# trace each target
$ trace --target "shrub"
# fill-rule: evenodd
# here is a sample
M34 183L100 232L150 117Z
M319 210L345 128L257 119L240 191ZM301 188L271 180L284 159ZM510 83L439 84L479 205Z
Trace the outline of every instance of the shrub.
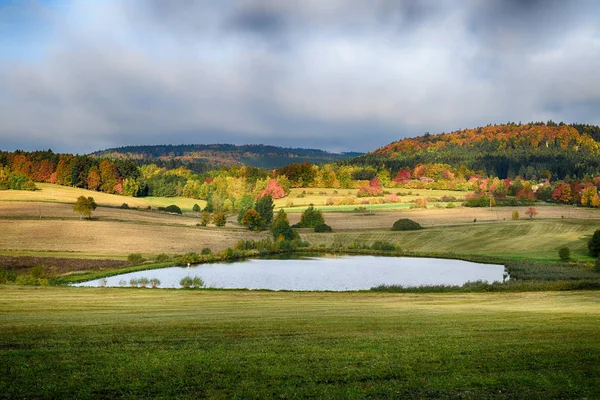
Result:
M212 254L212 252L210 248L206 248L206 247L201 250L201 255L208 255Z
M446 208L448 209L452 209L456 208L456 205L454 203L450 202L451 203L447 203Z
M588 249L591 255L597 258L600 254L600 229L597 229L593 235L588 242Z
M137 287L139 282L140 281L136 278L131 278L129 281L130 286L133 287Z
M129 254L127 260L133 265L137 265L142 264L145 260L141 254L139 253L131 253L133 254Z
M188 289L193 285L193 281L191 277L187 276L183 278L182 278L179 283L180 283L180 286L186 289Z
M200 212L201 209L200 208L198 204L194 204L192 209L194 213L195 212Z
M188 264L197 263L201 261L200 257L197 253L193 252L190 252L183 255L180 258L180 262L186 264Z
M157 288L161 283L161 281L157 278L151 278L149 281L150 284L152 288Z
M206 226L210 221L211 217L210 213L207 211L205 211L201 213L200 221L200 225L202 226Z
M140 277L138 280L139 285L143 288L146 288L149 284L150 282L148 278L144 277Z
M426 209L428 204L428 200L427 199L419 198L415 200L415 204L411 205L410 209L411 208L422 208Z
M225 226L226 222L226 217L225 213L215 213L213 216L213 223L218 227L220 227Z
M392 230L395 231L402 231L419 230L424 228L418 223L410 219L404 218L396 221L393 225Z
M3 269L0 269L0 284L15 282L17 278L17 274L15 271Z
M28 180L28 181L22 184L21 186L21 190L32 191L38 190L35 184L32 180Z
M129 207L127 203L121 203L123 204L119 207L122 209L129 209Z
M372 251L373 250L386 251L394 251L397 247L393 244L388 242L380 241L375 241L371 246Z
M332 232L332 228L328 225L324 223L322 224L315 225L314 232L321 233Z
M158 262L165 262L170 260L171 258L168 254L162 253L157 256L156 255L155 261Z
M165 212L178 214L182 214L182 212L180 208L176 205L170 205L164 208L164 210Z
M561 247L558 252L560 260L563 261L569 261L571 258L571 253L569 248L567 247Z
M513 211L512 215L512 219L514 220L518 220L520 216L518 211L516 210L514 211Z
M192 285L190 285L194 288L200 288L204 286L204 282L200 277L196 276L195 275L192 279Z

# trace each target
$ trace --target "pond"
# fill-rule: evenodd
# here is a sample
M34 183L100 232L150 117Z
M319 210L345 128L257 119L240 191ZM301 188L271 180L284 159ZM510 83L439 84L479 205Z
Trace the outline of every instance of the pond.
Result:
M106 278L106 280L96 280L77 284L73 286L129 286L129 280L144 277L149 279L156 278L160 280L159 288L180 288L180 280L185 277L200 277L208 288L288 290L299 291L341 291L366 290L383 284L409 286L438 285L461 285L469 281L481 280L491 282L503 280L504 266L500 265L474 263L460 260L424 258L368 256L329 256L301 257L281 259L252 259L227 263L204 264L187 267L174 267L134 272Z

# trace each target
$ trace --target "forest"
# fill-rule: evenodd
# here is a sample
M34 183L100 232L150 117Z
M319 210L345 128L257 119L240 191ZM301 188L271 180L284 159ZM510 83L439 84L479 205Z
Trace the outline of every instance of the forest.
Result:
M0 190L35 190L35 182L44 182L136 197L153 196L175 197L180 196L207 201L207 210L213 212L237 212L250 202L268 194L275 199L285 197L292 188L329 188L356 189L351 205L359 198L371 198L363 201L394 202L394 195L388 191L393 188L472 191L466 205L477 206L512 204L517 201L524 205L536 200L599 207L598 190L600 183L600 144L594 139L600 136L600 128L587 125L568 125L549 123L509 124L468 129L446 134L428 135L401 140L367 154L341 161L327 163L293 162L275 169L266 169L245 165L233 165L193 170L183 160L151 158L163 156L166 146L153 150L155 146L137 146L137 151L148 153L150 159L133 159L113 156L56 154L50 150L30 152L0 152ZM172 146L171 155L184 154L186 146ZM265 150L270 146L253 146Z
M173 145L128 146L109 149L92 153L91 156L136 160L140 164L156 163L158 165L175 167L184 166L197 172L203 172L210 169L217 169L222 166L250 166L267 169L278 168L291 163L298 163L309 162L318 164L332 162L357 156L361 154L356 152L340 153L332 153L317 149L297 148L286 148L261 144L255 145L244 145L240 146L229 144L200 144L184 145Z

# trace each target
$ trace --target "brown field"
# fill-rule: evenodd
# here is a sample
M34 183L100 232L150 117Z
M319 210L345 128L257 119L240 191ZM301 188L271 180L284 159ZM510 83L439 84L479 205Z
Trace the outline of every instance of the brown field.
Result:
M386 229L391 228L394 222L401 218L408 218L418 222L425 227L430 227L463 224L472 224L475 219L479 222L495 222L512 221L512 214L516 209L520 214L520 220L526 220L525 212L528 207L502 207L490 209L486 208L468 208L462 207L454 209L441 209L431 208L423 210L387 211L378 211L371 214L339 212L324 213L325 221L335 230L378 229ZM600 220L600 209L575 208L571 206L537 206L538 214L534 219L565 219ZM301 215L297 213L290 213L288 216L291 224L299 222Z

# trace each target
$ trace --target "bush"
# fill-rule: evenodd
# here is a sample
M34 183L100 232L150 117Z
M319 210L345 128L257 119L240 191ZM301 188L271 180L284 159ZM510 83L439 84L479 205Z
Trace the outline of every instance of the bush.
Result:
M395 231L404 231L419 230L424 228L418 223L412 220L405 218L396 221L393 225L392 230Z
M518 211L516 210L514 211L513 211L512 215L512 219L514 220L518 220L520 216Z
M201 255L208 255L212 254L212 252L210 248L206 248L206 247L201 250Z
M332 232L332 228L328 225L324 223L322 224L315 225L314 232L321 233Z
M195 275L192 279L192 287L195 288L200 288L204 286L204 282L200 277L196 276Z
M157 288L161 283L161 281L157 278L151 278L149 281L150 284L152 288Z
M198 204L194 204L192 209L194 213L195 212L200 212L201 210Z
M170 260L172 258L168 254L162 253L157 256L156 255L155 261L158 262L165 262Z
M17 274L15 271L3 269L0 269L0 284L15 282L17 278Z
M563 261L569 261L571 258L571 253L569 248L567 247L561 247L558 252L560 260Z
M188 276L187 276L183 278L182 278L179 283L180 283L180 286L186 289L188 289L192 286L193 282L192 278Z
M226 217L225 213L215 213L213 216L213 223L218 227L220 227L225 226L226 222Z
M447 203L446 208L448 209L452 209L456 208L456 205L454 203L450 202L451 203Z
M127 203L123 203L120 207L122 209L129 209L129 207Z
M198 263L201 261L200 257L197 253L193 252L189 252L184 255L180 256L180 257L179 261L184 264L189 264Z
M394 251L397 247L393 244L388 242L380 241L375 241L371 246L372 251L373 250L386 251Z
M591 255L597 258L600 254L600 229L597 229L593 235L588 242L588 249Z
M205 211L201 213L200 222L201 220L200 225L203 226L207 226L207 225L210 221L211 217L210 213L207 211Z
M178 214L182 214L182 212L180 208L176 205L170 205L164 208L164 210L165 212Z
M137 265L142 264L145 260L141 254L139 253L131 253L133 254L129 254L127 260L133 265Z

